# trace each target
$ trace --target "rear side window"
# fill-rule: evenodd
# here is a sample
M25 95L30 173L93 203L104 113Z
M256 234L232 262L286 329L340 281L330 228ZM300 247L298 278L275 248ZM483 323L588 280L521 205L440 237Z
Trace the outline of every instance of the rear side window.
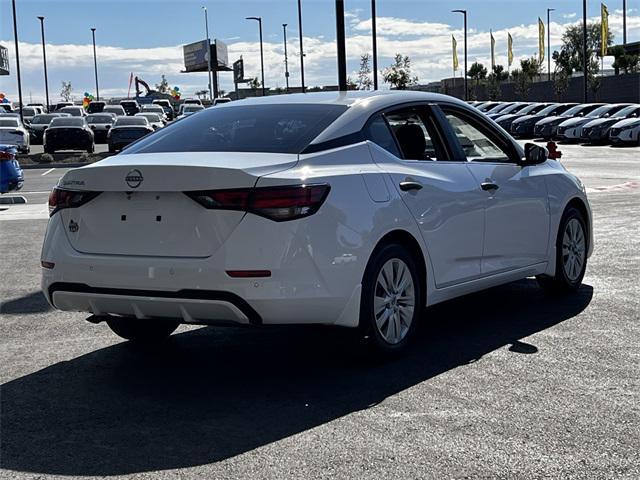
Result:
M416 109L411 108L389 113L385 115L388 122L401 149L404 159L409 160L445 160L446 156L438 142L438 137L433 127L430 123L426 125Z
M365 133L366 138L397 157L401 157L401 155L391 132L385 120L382 116L378 115L372 120L366 128Z
M300 153L315 138L344 112L348 107L341 105L307 104L285 104L283 105L255 105L235 106L207 109L177 122L144 139L127 149L127 153L187 152L255 152L278 153Z

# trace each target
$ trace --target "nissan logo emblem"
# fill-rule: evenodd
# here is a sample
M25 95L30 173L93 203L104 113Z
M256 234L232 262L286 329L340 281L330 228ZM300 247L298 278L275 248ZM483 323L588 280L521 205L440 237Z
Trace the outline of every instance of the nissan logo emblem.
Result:
M125 180L128 186L133 189L138 188L141 184L143 180L142 174L139 170L135 169L127 173Z

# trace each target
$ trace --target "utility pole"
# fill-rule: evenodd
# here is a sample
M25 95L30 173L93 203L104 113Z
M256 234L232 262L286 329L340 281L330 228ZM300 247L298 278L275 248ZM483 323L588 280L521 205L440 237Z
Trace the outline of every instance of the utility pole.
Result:
M98 101L100 100L99 91L98 79L97 62L96 50L95 37L95 32L96 28L91 27L92 35L93 46L94 66L95 79L96 89L96 96Z
M298 0L298 20L299 34L300 56L301 82L302 93L305 93L305 88L304 65L304 61L303 40L302 19L301 0Z
M23 121L23 105L22 92L21 77L19 57L18 37L17 26L16 4L15 0L12 0L13 19L14 33L14 37L16 56L17 79L20 108L20 117L22 123Z
M551 8L547 8L547 45L548 53L547 57L548 63L548 81L551 81L551 57L550 34L550 12L556 10Z
M289 77L288 64L287 43L287 35L286 30L287 24L283 24L284 47L285 69L285 71L286 93L289 93Z
M373 82L374 90L378 90L378 75L377 52L377 37L376 14L376 0L371 0L372 27L372 45L373 67Z
M208 86L210 99L213 104L213 98L217 98L217 92L214 93L213 82L213 78L211 52L211 45L208 27L208 11L206 6L201 6L204 12L205 20L205 29L207 45L208 78Z
M41 25L41 33L43 53L44 78L45 84L46 111L48 112L50 103L49 97L48 82L47 66L46 57L45 36L44 29L44 16L39 16L37 17L40 21Z
M338 72L338 86L340 91L347 91L347 85L346 55L345 38L344 13L344 0L335 0L336 20L336 34L337 50Z
M263 44L262 21L262 17L246 17L247 20L255 20L258 22L259 26L260 51L261 63L261 69L262 91L262 96L266 96L266 93L264 79L264 67Z
M583 102L586 103L588 102L588 70L587 47L587 0L583 0L583 65L584 83Z

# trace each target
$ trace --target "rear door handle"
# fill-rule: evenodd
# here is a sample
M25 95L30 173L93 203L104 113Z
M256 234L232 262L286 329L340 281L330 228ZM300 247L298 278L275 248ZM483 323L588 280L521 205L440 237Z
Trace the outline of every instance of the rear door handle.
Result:
M496 184L491 182L482 182L481 185L482 190L487 191L494 191L498 189L500 187Z
M399 184L399 186L402 191L419 190L423 188L423 185L417 182L411 181L404 181Z

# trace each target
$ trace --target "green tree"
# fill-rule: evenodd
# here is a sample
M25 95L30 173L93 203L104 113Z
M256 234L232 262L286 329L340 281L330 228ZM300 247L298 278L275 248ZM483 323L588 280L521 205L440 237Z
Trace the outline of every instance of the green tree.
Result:
M516 94L526 101L527 97L534 79L540 74L542 66L536 57L532 57L528 59L522 59L520 62L520 69L516 69L512 71L511 75L514 82L514 89Z
M554 52L553 57L563 70L564 70L570 75L574 72L582 72L584 64L583 41L583 28L581 23L567 27L562 37L562 46L559 52ZM601 42L601 24L598 20L597 22L587 23L587 67L589 75L596 75L599 70L599 62L596 60L599 58ZM606 42L608 46L612 46L614 37L610 32Z
M616 75L619 75L621 70L626 74L640 72L640 56L636 54L627 54L623 46L619 45L608 49L609 55L613 55L615 59L612 66L613 66Z
M383 70L382 75L385 82L388 83L397 89L405 89L409 86L417 84L418 80L418 76L411 76L411 62L408 56L403 56L400 54L396 54L393 64Z
M359 90L371 90L373 83L371 76L371 69L369 65L370 60L371 56L367 53L361 56L360 68L358 74L356 83Z
M155 85L156 86L156 90L160 93L168 93L170 90L169 84L165 77L164 73L162 76L161 74L161 79L160 83Z
M471 66L468 71L468 77L474 80L474 87L472 93L472 98L477 100L478 89L481 81L485 79L487 75L487 70L482 64L478 62L474 62Z
M71 82L69 80L68 82L62 81L62 87L60 93L60 97L65 101L70 101L72 97L72 93L73 89Z
M494 65L491 73L487 77L487 93L490 100L496 100L501 97L502 93L501 83L508 79L508 73L504 71L504 67L501 65Z

